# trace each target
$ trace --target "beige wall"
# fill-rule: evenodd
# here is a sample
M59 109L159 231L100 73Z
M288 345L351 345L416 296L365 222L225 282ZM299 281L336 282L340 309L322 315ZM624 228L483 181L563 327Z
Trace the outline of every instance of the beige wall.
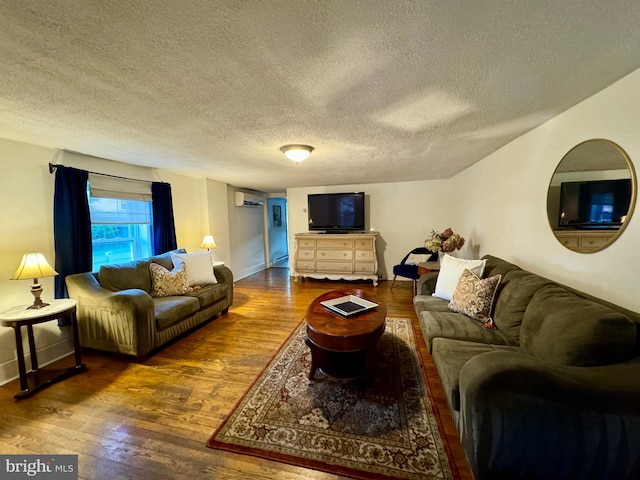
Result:
M303 188L291 188L287 190L289 209L290 254L292 261L295 250L295 241L294 234L308 231L307 195L313 193L327 193L365 191L365 209L366 213L365 226L368 230L373 229L379 233L377 244L379 267L378 273L384 278L393 278L392 269L413 248L423 246L425 239L432 229L441 230L451 226L456 231L460 231L460 227L455 224L453 206L449 199L451 193L448 181L426 181L349 185Z
M230 258L227 226L226 184L177 175L164 171L159 171L81 155L0 139L0 205L0 223L3 233L0 237L0 311L22 304L27 305L34 301L30 291L30 281L14 281L8 280L17 267L24 253L34 251L43 253L51 265L54 264L53 214L54 175L49 173L48 164L52 162L96 172L152 181L163 181L171 184L178 246L192 252L201 251L199 246L205 233L214 233L221 248L215 251L214 258L228 262ZM34 327L40 364L43 365L69 353L71 349L68 328L60 328L54 321ZM13 331L8 328L0 328L0 384L17 376ZM44 300L53 299L54 281L53 277L41 279ZM210 230L213 225L217 228L216 233ZM220 190L225 191L224 195L219 195ZM25 351L29 351L25 341Z
M214 260L219 260L227 262L227 266L231 267L231 244L229 230L229 214L228 209L234 206L228 204L227 195L227 184L213 180L206 180L207 186L207 197L208 213L206 221L208 228L207 233L213 235L218 247L212 251L212 256Z
M494 254L555 280L565 283L636 311L640 311L637 270L640 263L640 209L636 211L623 235L611 246L599 253L580 254L567 250L556 241L549 228L545 211L547 187L556 165L571 147L588 138L607 138L621 145L637 166L640 158L640 142L637 137L637 127L640 123L640 70L636 72L536 129L522 136L452 179L445 180L287 189L291 255L294 250L292 234L307 231L306 198L307 193L350 191L365 191L367 195L367 227L379 231L380 273L389 279L393 266L412 248L420 245L431 230L450 227L467 238L477 255ZM67 155L63 164L100 172L172 183L178 245L197 252L203 235L213 233L219 246L213 257L227 262L239 279L264 267L264 207L257 209L233 207L233 194L236 188L211 180L196 179L87 157L79 158ZM4 235L0 235L0 309L32 302L28 281L8 281L26 251L41 251L53 264L53 175L49 175L47 163L58 160L55 150L0 139L0 221ZM37 338L50 359L70 350L67 333L50 322L37 331ZM3 327L0 331L0 383L15 371L14 351L12 330ZM42 279L45 298L52 298L53 278Z
M24 253L31 252L42 252L53 267L54 265L53 214L52 216L54 179L48 170L48 163L53 160L56 151L31 145L0 140L0 223L2 230L0 237L0 311L19 305L29 305L34 301L30 291L31 280L10 281L9 277L14 273ZM66 355L72 348L68 328L59 328L56 321L34 326L34 334L41 364ZM17 376L17 367L13 329L1 327L0 332L0 383ZM54 277L40 279L44 290L42 298L46 301L54 296ZM26 332L22 332L24 337L23 348L27 352Z

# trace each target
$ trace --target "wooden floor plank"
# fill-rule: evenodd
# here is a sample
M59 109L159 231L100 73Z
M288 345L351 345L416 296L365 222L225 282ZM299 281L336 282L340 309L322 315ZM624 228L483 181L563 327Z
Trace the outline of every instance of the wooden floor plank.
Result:
M235 282L234 304L226 315L207 323L141 362L122 356L90 351L82 352L88 371L51 386L24 400L13 400L19 382L14 381L0 388L0 453L79 454L79 477L83 479L176 479L189 478L244 479L248 478L289 480L304 479L324 480L342 478L334 475L252 457L207 449L205 442L303 318L307 307L312 300L328 290L361 290L365 298L386 303L388 316L411 318L419 332L412 301L411 282L399 282L390 290L390 282L382 281L377 288L369 282L336 282L309 280L294 282L285 268L272 268ZM437 407L462 479L471 479L435 368L423 342L420 346L424 358L433 400Z

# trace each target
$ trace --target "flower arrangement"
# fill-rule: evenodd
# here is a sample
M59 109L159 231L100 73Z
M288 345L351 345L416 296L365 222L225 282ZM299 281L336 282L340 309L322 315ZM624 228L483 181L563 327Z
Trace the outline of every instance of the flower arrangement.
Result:
M457 249L459 250L465 244L465 239L458 234L454 233L451 228L447 228L443 232L439 233L435 231L431 231L431 236L426 239L424 244L427 249L433 252L451 252Z

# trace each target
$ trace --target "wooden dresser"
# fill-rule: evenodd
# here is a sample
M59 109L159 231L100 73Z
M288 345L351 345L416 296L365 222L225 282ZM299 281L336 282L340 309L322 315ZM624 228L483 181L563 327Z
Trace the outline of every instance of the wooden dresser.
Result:
M590 230L591 231L572 230L570 231L555 231L554 233L559 242L567 248L574 251L582 253L587 253L597 251L610 242L612 238L616 235L617 230L596 231Z
M376 249L377 232L369 233L339 234L326 234L304 233L295 234L296 246L293 269L293 275L296 281L301 277L336 280L344 279L349 280L372 280L375 287L378 283L378 263Z

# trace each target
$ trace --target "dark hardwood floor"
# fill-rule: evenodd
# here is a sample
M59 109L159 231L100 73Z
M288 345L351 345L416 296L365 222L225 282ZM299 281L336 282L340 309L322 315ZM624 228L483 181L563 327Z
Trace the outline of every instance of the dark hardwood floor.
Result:
M304 316L307 305L325 291L361 289L368 299L386 302L389 316L408 317L417 325L410 282L397 282L392 291L389 282L383 280L377 288L369 282L334 282L310 280L293 282L287 268L272 268L236 282L234 293L234 303L227 314L208 323L141 362L135 362L126 357L83 350L83 361L87 366L87 371L51 386L24 400L12 399L19 387L16 380L0 388L0 454L79 454L79 477L83 479L245 479L250 478L277 479L330 479L341 478L334 475L252 457L212 450L205 447L205 442ZM462 479L471 479L441 387L429 355L423 351L433 401L436 405ZM72 356L57 363L72 364Z

